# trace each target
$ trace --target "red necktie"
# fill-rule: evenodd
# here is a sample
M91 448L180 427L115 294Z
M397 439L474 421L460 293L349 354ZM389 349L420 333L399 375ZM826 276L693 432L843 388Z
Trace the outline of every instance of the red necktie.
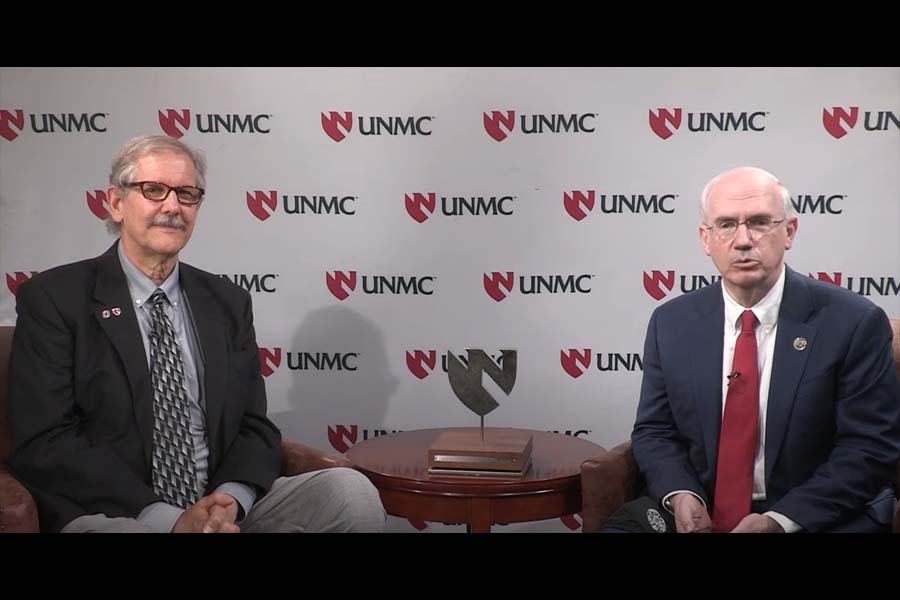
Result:
M746 309L741 316L742 327L735 348L732 372L729 379L725 408L720 435L715 486L713 501L712 531L717 532L729 532L750 512L752 496L753 476L758 433L759 395L759 379L755 328L758 322L752 311Z

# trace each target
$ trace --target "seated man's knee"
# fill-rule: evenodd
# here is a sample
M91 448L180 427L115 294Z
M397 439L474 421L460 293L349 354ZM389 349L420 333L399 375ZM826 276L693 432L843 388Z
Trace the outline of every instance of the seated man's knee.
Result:
M386 514L377 489L365 475L351 468L335 468L329 470L335 486L341 490L342 503L339 519L342 524L342 530L350 532L368 532L375 533L383 531L386 519Z
M382 532L387 518L376 487L361 473L351 468L339 467L317 471L308 481L305 487L311 485L308 491L312 493L313 502L318 505L309 523L308 531L325 532ZM311 499L308 495L306 501Z

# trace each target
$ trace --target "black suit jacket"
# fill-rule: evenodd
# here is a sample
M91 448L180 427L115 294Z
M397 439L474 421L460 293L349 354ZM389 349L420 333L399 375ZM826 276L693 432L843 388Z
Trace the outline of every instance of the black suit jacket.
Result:
M17 319L9 370L9 404L12 444L9 466L35 498L43 531L57 531L80 515L102 513L112 517L136 517L147 504L160 501L151 486L152 396L148 365L134 308L115 244L102 256L45 271L20 286L17 295ZM180 263L180 282L191 306L205 367L204 389L209 453L207 493L228 480L254 485L259 493L267 491L281 470L280 432L266 416L266 395L261 373L249 294L226 279Z

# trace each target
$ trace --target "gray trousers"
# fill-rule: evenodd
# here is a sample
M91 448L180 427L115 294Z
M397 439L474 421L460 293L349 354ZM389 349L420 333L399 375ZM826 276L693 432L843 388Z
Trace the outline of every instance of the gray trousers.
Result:
M386 515L377 490L366 477L357 471L347 468L331 468L289 477L278 477L267 494L257 500L244 519L237 523L242 532L262 533L343 532L376 533L383 531ZM62 529L62 533L153 533L150 528L131 518L110 518L103 514L93 514L76 518Z

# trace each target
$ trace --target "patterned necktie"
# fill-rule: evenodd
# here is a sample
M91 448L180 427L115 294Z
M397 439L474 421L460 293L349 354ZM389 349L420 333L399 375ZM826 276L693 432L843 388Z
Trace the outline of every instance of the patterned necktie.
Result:
M741 316L742 327L735 348L732 371L729 380L725 408L720 435L715 486L713 501L712 531L717 532L729 532L750 512L752 497L753 476L758 434L759 394L759 376L755 330L758 321L752 311L746 309Z
M165 293L158 287L148 300L151 307L150 355L151 381L154 395L153 410L154 417L152 471L152 481L154 490L165 502L185 509L198 500L194 461L193 442L190 430L189 406L185 390L183 364L172 323L162 308L167 301Z

